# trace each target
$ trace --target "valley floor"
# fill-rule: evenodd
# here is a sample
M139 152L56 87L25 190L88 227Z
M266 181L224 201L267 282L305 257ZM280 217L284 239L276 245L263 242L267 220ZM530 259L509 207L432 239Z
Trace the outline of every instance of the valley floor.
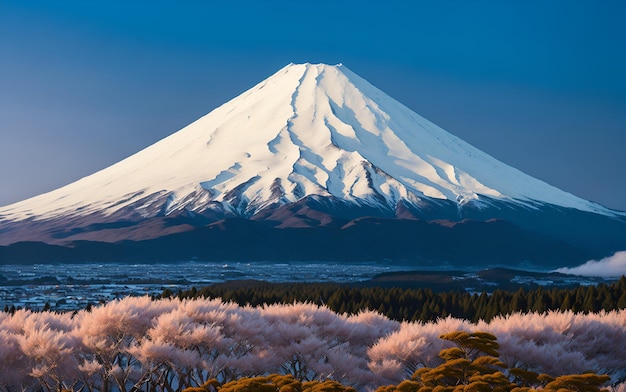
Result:
M412 267L394 264L358 263L272 263L268 262L240 263L181 262L173 264L121 264L117 263L99 264L38 264L0 265L0 309L12 306L38 310L48 307L53 310L79 310L87 306L128 296L157 295L166 290L177 292L219 283L254 280L277 283L290 282L338 283L364 287L430 288L436 291L463 291L471 293L492 292L497 289L515 291L522 287L526 290L539 287L550 288L576 287L609 283L617 279L593 278L542 272L534 272L496 268L480 271L442 269L438 271L419 270Z

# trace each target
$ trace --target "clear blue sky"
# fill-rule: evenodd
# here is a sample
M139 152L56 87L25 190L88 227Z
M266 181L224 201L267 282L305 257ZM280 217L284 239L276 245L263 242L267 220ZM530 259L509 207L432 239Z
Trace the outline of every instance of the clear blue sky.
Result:
M0 1L0 206L56 188L103 168L168 135L249 88L290 62L340 62L418 113L506 163L562 189L613 208L626 210L626 4L620 1L403 1L219 1Z

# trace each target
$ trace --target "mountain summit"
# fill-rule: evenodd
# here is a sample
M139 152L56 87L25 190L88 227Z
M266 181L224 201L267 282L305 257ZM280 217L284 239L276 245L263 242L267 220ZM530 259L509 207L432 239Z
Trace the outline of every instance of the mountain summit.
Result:
M559 214L568 211L580 216L623 223L625 215L567 193L523 173L493 158L418 115L342 65L310 64L289 64L267 79L179 131L120 162L59 189L0 209L0 245L25 240L64 244L80 239L114 242L126 239L143 240L192 230L225 219L242 218L264 223L265 227L279 228L308 227L344 227L351 220L366 217L459 221L469 218L485 221L491 218L505 219L532 231L536 222L545 219L545 211Z

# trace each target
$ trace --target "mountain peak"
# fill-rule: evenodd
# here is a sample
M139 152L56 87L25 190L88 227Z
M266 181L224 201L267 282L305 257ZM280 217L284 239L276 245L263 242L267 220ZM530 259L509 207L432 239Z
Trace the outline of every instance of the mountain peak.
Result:
M310 68L324 69L327 68L340 68L347 69L342 63L338 63L334 65L330 64L322 63L313 63L309 62L301 63L294 63L292 62L287 65L282 69L293 68L301 67Z

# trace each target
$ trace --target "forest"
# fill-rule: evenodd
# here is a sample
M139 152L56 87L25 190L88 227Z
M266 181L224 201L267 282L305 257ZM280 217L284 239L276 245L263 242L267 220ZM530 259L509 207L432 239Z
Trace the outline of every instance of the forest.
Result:
M604 284L584 286L573 288L539 288L526 291L522 288L514 292L495 290L489 294L485 292L471 294L464 291L435 292L430 289L419 288L415 289L352 286L326 283L273 283L257 281L241 281L218 284L176 293L166 290L161 294L160 298L175 296L179 298L220 298L225 301L231 301L240 305L287 304L295 302L307 302L325 306L337 313L353 314L366 310L374 310L393 320L402 321L435 321L439 318L451 316L476 322L480 320L488 321L499 315L506 315L518 312L538 312L553 311L594 312L626 309L626 277L622 276L620 280L610 285Z
M240 305L231 301L197 295L193 298L128 297L71 313L35 312L24 309L0 313L0 391L178 391L188 388L192 391L363 391L472 390L515 390L521 392L530 389L594 391L606 387L622 392L626 391L626 310L587 312L560 311L516 312L474 322L449 315L429 322L394 320L374 310L340 313L324 305L296 301L286 304Z
M397 385L388 385L377 388L375 392L430 392L435 390L448 392L465 391L506 391L527 392L540 390L548 392L579 391L594 392L609 391L600 387L610 380L609 376L590 373L552 377L546 374L540 374L519 368L511 368L499 359L499 345L494 335L482 332L472 332L457 331L441 335L440 338L454 343L455 346L441 350L438 356L444 361L435 368L423 367L416 370L410 378ZM245 378L222 384L214 379L208 381L200 387L188 387L182 392L204 392L251 391L308 392L321 391L354 392L355 389L332 380L300 382L291 375L273 375Z

